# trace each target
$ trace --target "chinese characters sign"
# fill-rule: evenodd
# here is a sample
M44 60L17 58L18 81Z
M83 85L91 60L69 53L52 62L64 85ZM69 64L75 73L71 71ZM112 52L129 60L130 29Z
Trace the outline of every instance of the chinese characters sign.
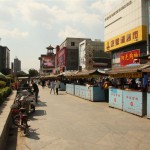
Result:
M140 56L140 50L135 50L126 52L120 54L120 64L121 66L125 66L129 64L133 64L134 62L134 60L135 58ZM138 64L140 63L138 62L137 62Z
M130 91L123 91L123 110L128 112L142 116L143 110L142 112L143 103L142 92Z
M123 73L113 74L109 75L114 78L141 78L142 76L142 72L131 72L133 73L129 72L131 73Z
M136 28L135 28L124 33L110 39L105 41L105 52L108 51L114 50L121 47L126 46L130 44L131 44L141 41L146 40L146 26L140 26Z
M110 88L109 91L109 106L114 107L120 109L122 109L122 90L118 89Z

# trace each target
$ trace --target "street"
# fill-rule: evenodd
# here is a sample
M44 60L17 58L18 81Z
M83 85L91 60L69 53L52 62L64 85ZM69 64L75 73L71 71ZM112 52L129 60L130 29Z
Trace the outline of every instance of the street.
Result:
M30 119L31 119L30 135L27 137L22 136L19 130L17 133L15 129L10 130L10 138L8 139L7 150L71 150L149 150L150 144L150 120L146 118L142 118L122 111L108 107L108 103L97 102L93 102L76 97L68 94L64 91L59 91L59 95L50 94L48 89L46 86L43 90L39 85L40 94L39 102L36 107L36 111ZM12 134L11 130L13 130Z

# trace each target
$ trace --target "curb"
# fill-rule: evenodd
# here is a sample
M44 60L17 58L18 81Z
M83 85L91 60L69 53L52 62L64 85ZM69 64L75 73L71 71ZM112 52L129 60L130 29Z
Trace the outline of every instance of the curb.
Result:
M12 123L11 119L10 108L11 106L14 102L16 94L16 91L12 91L12 93L3 103L0 107L0 150L4 150L6 147L7 140L9 132L9 129Z

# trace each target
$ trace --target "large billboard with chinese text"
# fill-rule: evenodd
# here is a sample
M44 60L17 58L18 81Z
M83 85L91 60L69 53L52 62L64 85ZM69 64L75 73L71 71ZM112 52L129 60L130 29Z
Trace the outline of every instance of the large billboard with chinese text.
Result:
M124 66L135 63L135 58L139 57L140 55L140 50L138 49L139 50L134 50L126 52L120 54L120 66ZM140 64L140 63L137 59L136 64Z
M122 47L132 44L142 41L146 41L147 35L147 23L146 6L146 2L142 0L134 0L136 1L131 0L127 0L125 1L124 1L113 10L105 16L105 20L104 27L105 28L104 33L104 38L105 52L115 50Z
M105 42L105 51L110 51L121 47L135 43L141 41L146 40L146 28L145 26L142 26L138 27L122 34L112 38L106 41Z

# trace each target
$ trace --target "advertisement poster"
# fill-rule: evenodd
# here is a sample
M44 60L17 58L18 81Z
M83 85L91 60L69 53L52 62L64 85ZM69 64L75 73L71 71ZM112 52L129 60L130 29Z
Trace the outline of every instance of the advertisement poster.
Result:
M42 67L45 68L51 68L55 67L55 61L54 56L43 56L42 59Z
M139 57L140 55L140 51L138 48L137 50L127 51L129 52L124 52L120 54L120 64L121 66L125 66L131 64L136 64L134 63L139 64L140 64L140 62L137 58L135 62L135 58Z

